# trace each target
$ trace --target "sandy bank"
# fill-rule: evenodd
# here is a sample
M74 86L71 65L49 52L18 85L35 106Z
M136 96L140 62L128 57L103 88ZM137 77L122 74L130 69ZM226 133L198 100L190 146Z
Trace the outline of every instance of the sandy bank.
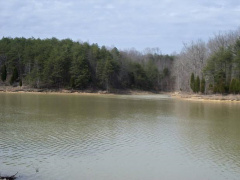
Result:
M138 90L116 90L106 91L90 89L84 90L80 90L62 89L43 89L31 88L26 86L20 87L4 86L0 86L0 92L5 93L23 93L42 94L66 94L85 95L127 95L143 95L160 94L160 92L154 92Z
M207 94L209 95L201 94L196 94L181 92L163 93L165 92L156 92L137 90L113 90L109 92L100 90L89 89L85 90L81 90L61 89L43 89L31 88L27 86L20 87L4 86L0 86L0 93L21 93L42 94L61 94L65 95L69 94L76 95L148 95L161 94L165 94L169 95L173 98L186 100L195 101L202 101L223 102L240 102L240 95L235 95L231 94L227 95L217 94Z
M196 94L188 93L178 92L170 93L171 97L181 99L193 101L207 101L224 102L240 102L240 95L228 94L230 95L214 94Z

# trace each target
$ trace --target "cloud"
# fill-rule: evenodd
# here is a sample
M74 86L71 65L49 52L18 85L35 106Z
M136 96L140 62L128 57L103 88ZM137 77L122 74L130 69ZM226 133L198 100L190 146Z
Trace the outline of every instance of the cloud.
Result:
M198 1L184 0L180 1L174 0L133 0L129 1L125 0L114 0L110 1L104 0L67 0L52 0L54 1L43 0L39 1L35 0L26 0L24 1L12 0L0 1L0 36L10 36L14 37L18 36L47 38L45 37L70 38L76 40L80 39L84 41L87 40L93 43L98 43L101 45L114 45L122 49L134 47L140 50L146 47L159 47L163 53L170 53L174 51L179 51L182 46L182 42L193 40L201 38L205 40L215 32L234 29L239 26L240 10L240 3L235 0L221 0L214 2L207 0L196 0Z

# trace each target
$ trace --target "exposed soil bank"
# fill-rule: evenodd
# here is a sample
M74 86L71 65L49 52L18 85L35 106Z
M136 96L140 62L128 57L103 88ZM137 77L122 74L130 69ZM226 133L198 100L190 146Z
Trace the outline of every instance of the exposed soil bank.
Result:
M116 89L108 91L99 90L93 89L81 90L63 89L43 89L31 88L26 86L20 87L4 86L0 86L0 92L11 93L33 93L40 94L38 93L51 94L71 94L94 95L99 95L103 94L110 95L114 94L131 95L145 95L156 94L160 94L160 92L156 91L150 91L134 90L130 89L126 90L122 90Z
M218 94L197 94L182 92L168 92L152 91L134 90L130 89L126 90L122 90L116 89L110 91L106 91L93 89L82 90L62 89L43 89L31 88L27 86L20 87L4 86L0 86L0 92L11 93L25 93L46 94L68 94L95 95L100 95L104 94L109 95L141 95L162 94L167 94L171 96L173 98L196 101L213 101L224 102L222 101L229 102L240 102L240 95L230 94L226 95Z
M220 102L224 101L229 102L240 102L240 95L230 94L226 95L218 94L196 94L181 92L173 92L175 93L171 93L171 97L175 98L186 99L184 100L201 101L216 101Z

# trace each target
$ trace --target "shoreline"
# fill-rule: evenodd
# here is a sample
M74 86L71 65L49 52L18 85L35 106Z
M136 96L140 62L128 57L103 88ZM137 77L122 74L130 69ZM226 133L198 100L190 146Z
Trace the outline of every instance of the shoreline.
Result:
M229 94L225 95L219 94L197 94L182 92L173 92L172 94L171 92L171 97L177 99L179 99L191 101L198 101L215 102L240 102L240 94Z
M172 98L175 99L179 99L191 101L195 101L216 102L240 102L240 94L230 94L226 95L218 94L196 94L184 92L172 92L152 91L148 91L133 89L118 90L116 89L108 92L108 91L99 90L95 89L80 90L64 89L43 89L31 88L27 86L19 87L20 86L15 87L9 86L0 86L0 93L20 93L41 94L48 94L77 95L152 95L163 94L168 95Z
M115 90L108 91L93 89L80 90L64 89L63 88L59 89L41 89L25 87L22 87L0 86L0 93L22 93L41 94L65 94L80 95L146 95L166 94L159 91L148 91L132 89L118 90L115 89Z

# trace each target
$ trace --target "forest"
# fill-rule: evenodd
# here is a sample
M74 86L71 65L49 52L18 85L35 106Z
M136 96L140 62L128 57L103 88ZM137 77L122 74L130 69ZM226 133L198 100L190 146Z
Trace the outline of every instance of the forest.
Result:
M110 91L117 89L136 89L152 91L178 91L207 94L212 93L228 94L229 93L236 94L240 93L240 27L238 30L216 34L207 41L199 40L183 45L183 49L180 53L172 55L163 55L158 48L147 49L143 52L136 51L135 49L123 50L119 50L115 47L98 46L98 44L91 44L84 42L74 41L70 39L66 39L60 40L56 38L47 39L23 38L17 38L3 37L0 41L0 70L1 76L0 85L25 86L29 86L35 88L61 88L82 90L89 89Z
M2 85L7 85L20 86L25 85L37 88L54 88L89 89L97 89L109 91L115 89L137 89L159 91L169 91L174 88L170 74L170 67L172 67L174 56L162 55L158 49L148 49L144 54L132 49L124 51L119 51L116 47L110 48L106 48L105 46L99 47L98 44L90 44L86 42L76 42L69 39L60 40L56 38L47 39L23 38L13 38L3 37L0 41L0 68Z
M172 71L174 76L176 77L175 86L176 91L192 92L197 93L205 93L212 94L210 93L229 94L236 94L240 93L240 28L234 31L230 31L216 34L212 37L206 42L202 40L198 40L184 45L183 49L180 54L177 55L174 62L174 66Z

